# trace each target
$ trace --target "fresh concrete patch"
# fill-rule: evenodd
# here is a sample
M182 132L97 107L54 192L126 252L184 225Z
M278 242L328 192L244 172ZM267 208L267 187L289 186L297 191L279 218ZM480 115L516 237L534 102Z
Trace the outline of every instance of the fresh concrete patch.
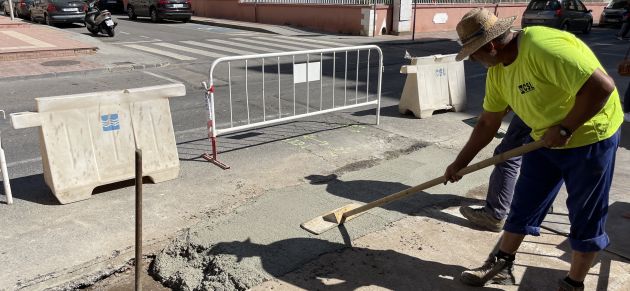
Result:
M451 194L441 194L462 187L477 186L478 178L487 174L478 173L456 187L440 186L404 200L371 211L341 226L316 237L299 228L299 224L322 213L353 201L367 202L409 187L410 182L440 174L447 161L438 157L447 155L448 150L430 146L410 153L397 159L383 161L374 166L333 178L320 180L312 184L305 184L264 193L251 204L242 207L223 219L202 223L188 230L176 239L157 256L152 271L166 285L176 289L192 290L197 289L207 290L221 287L227 290L244 290L285 274L322 254L347 248L355 240L362 236L385 228L391 222L413 214L425 207L437 204L460 205L465 198ZM422 163L419 170L400 166L417 167Z

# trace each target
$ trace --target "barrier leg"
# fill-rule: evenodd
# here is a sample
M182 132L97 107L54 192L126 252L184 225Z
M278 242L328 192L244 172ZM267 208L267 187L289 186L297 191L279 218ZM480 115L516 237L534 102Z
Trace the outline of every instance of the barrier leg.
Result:
M12 193L11 191L9 178L6 165L6 161L4 151L0 146L0 169L2 173L5 194L7 197L7 204L12 204L13 202L12 197Z
M217 155L216 142L216 138L212 133L212 127L213 121L209 120L207 124L208 128L208 131L209 139L211 142L212 151L212 155L208 154L207 152L203 154L202 153L202 158L216 165L225 170L230 168L231 167L227 165L219 161L218 162Z

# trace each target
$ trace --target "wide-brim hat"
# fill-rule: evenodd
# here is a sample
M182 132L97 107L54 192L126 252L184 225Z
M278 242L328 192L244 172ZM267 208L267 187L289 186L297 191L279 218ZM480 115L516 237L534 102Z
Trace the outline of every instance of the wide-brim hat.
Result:
M495 38L499 36L511 28L516 18L515 16L504 18L499 18L488 10L483 8L475 8L464 15L456 27L457 32L459 37L459 41L462 47L456 57L456 61L461 61L475 52L480 48Z

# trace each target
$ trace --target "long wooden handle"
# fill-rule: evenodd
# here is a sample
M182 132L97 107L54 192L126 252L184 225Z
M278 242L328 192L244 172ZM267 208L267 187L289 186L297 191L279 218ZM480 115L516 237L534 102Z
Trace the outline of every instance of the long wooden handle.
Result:
M418 185L374 201L343 213L342 220L346 218L368 210L388 203L392 201L400 199L410 194L418 192L443 183L447 181L444 175ZM458 173L459 175L463 176L492 165L498 164L514 157L520 156L531 151L538 149L544 146L544 142L541 140L527 144L511 150L494 156L461 169Z

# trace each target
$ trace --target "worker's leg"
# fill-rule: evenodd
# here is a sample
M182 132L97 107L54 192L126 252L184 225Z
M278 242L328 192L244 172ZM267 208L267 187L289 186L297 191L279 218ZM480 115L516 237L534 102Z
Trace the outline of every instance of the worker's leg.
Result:
M555 167L546 156L547 149L540 149L524 155L522 169L516 185L509 216L504 227L505 232L502 237L499 250L494 257L480 268L464 271L461 277L461 281L468 285L481 286L490 281L496 283L514 283L512 272L515 253L525 235L539 235L539 228L562 183L562 174L559 168Z
M468 206L464 206L460 208L460 213L471 222L480 227L497 232L501 231L511 203L516 182L521 164L521 156L509 159L495 166L490 176L489 184L486 199L486 205L482 208L475 208ZM529 134L531 130L518 116L514 115L506 133L499 145L495 148L494 155L497 155L523 145L529 138Z

